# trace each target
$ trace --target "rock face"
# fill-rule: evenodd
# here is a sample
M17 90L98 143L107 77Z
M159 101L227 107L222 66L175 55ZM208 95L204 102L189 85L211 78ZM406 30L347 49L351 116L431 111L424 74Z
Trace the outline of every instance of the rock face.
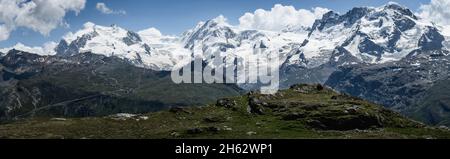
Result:
M248 108L247 108L249 113L253 114L257 114L261 115L264 114L263 107L268 105L266 104L268 103L266 103L262 101L256 97L249 97Z
M421 50L429 51L430 50L438 50L443 48L443 43L445 39L443 35L441 35L437 29L432 27L428 27L426 33L422 35L422 36L419 41L419 44L418 44L421 48Z
M235 109L237 105L236 101L235 100L227 99L221 99L217 101L216 106L221 107L227 108L230 109Z
M424 93L422 98L413 105L416 107L415 111L409 113L410 116L418 120L423 121L428 124L441 126L450 125L450 97L448 96L450 92L449 90L450 82L450 78L446 79L435 82L435 84Z

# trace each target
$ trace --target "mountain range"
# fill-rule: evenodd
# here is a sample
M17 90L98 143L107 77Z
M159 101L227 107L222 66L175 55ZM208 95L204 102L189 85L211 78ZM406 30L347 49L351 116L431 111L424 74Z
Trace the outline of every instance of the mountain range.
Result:
M311 26L288 26L281 31L273 31L249 29L231 25L222 16L203 22L179 36L166 36L153 29L135 32L114 25L107 27L87 22L82 29L74 33L68 34L48 52L52 56L39 56L22 52L34 52L28 47L1 49L3 83L11 83L11 79L21 80L33 77L33 73L39 72L37 77L51 78L37 67L64 69L46 61L61 61L72 64L76 67L87 66L79 71L86 72L105 67L96 65L96 62L82 65L91 58L98 59L118 60L121 67L125 65L134 69L158 74L169 71L177 64L190 64L192 56L200 56L204 61L204 66L216 67L217 63L210 59L213 52L219 52L219 58L234 57L241 58L279 56L281 88L287 88L298 83L319 83L324 84L340 92L363 98L424 122L435 125L449 125L450 109L446 90L439 86L449 82L449 37L445 37L437 25L419 17L410 10L396 3L389 3L380 7L357 7L343 14L332 11L326 13ZM69 78L59 84L83 82L73 85L84 88L88 78L76 80ZM257 89L261 85L241 84L240 88L248 91ZM27 56L33 56L34 61L40 61L24 71L22 67L31 63ZM13 57L28 64L8 63ZM218 87L234 90L234 86L220 85ZM70 73L74 69L68 69L60 74ZM119 74L116 70L110 69L112 74ZM254 53L258 49L264 49L264 52ZM10 111L8 105L0 108ZM49 69L48 74L57 73ZM440 96L429 96L430 92ZM15 102L12 98L4 101ZM74 63L73 59L81 60ZM98 73L94 77L101 77ZM230 90L230 94L237 93ZM31 98L29 103L33 103Z

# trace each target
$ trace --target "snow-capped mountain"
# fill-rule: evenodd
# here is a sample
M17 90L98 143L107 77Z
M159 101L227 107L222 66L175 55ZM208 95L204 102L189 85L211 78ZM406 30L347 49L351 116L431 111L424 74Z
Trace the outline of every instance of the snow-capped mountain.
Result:
M281 58L281 65L296 65L308 68L315 68L327 63L332 63L336 66L360 63L376 64L399 60L405 57L414 50L421 49L427 50L434 49L440 49L445 39L434 24L426 22L418 17L410 10L396 3L391 3L377 8L367 7L355 8L342 15L331 11L325 14L322 19L317 20L311 28L287 26L283 31L278 32L259 30L246 30L235 26L229 25L224 17L220 16L209 21L200 23L193 29L187 32L183 36L184 46L192 51L196 49L209 53L216 51L223 52L222 56L236 56L241 57L248 56L252 56L255 48L263 48L267 49L266 54L278 54Z
M375 103L381 104L405 115L411 116L428 124L449 125L448 97L445 86L450 77L448 42L443 35L441 28L414 15L411 11L394 3L378 8L362 8L357 11L351 10L363 14L355 14L362 17L349 27L343 27L342 31L351 27L351 38L346 37L345 42L339 45L331 54L330 64L339 66L327 79L325 84L338 91L363 98ZM341 16L333 16L331 14L325 23L317 23L317 30L331 28L335 27L329 23L333 22L344 25L351 23L340 22Z
M201 22L193 29L185 33L182 38L185 47L194 52L202 52L202 56L206 59L211 53L220 52L220 58L232 56L242 58L256 56L261 58L270 55L279 55L282 75L281 80L289 85L301 82L312 83L324 83L330 74L340 66L355 64L382 64L387 62L398 61L406 57L416 50L433 50L442 49L448 43L440 32L437 26L418 17L410 10L396 3L389 3L378 8L368 7L355 8L342 15L331 11L323 15L322 19L318 19L311 28L296 26L288 26L283 30L279 32L260 30L247 30L228 24L225 18L221 16L206 22ZM215 67L214 61L206 61L210 66ZM254 53L258 49L265 49L262 53Z
M193 52L197 56L201 56L210 66L214 67L215 65L212 61L208 62L208 57L213 56L217 58L223 59L226 57L232 58L249 59L264 58L272 56L279 56L279 65L285 61L287 57L295 53L292 51L300 47L303 40L307 38L307 31L298 29L294 31L286 31L278 32L262 30L249 30L230 25L222 15L206 22L201 22L193 29L183 34L183 40L185 47ZM220 57L216 57L215 53L219 53Z
M237 26L230 25L222 15L218 17L199 24L179 37L162 35L157 29L152 28L137 32L127 30L114 25L109 27L101 26L90 23L86 23L82 29L74 33L70 33L63 37L54 50L58 56L70 56L80 53L90 52L107 56L116 56L129 61L138 66L158 70L169 70L178 63L188 63L193 55L204 59L209 66L213 67L217 65L210 58L215 53L219 53L219 58L231 57L244 58L279 56L279 65L287 69L312 69L327 65L334 67L358 63L377 64L400 60L415 50L421 49L425 50L445 48L449 48L449 43L440 32L440 28L432 23L426 22L415 15L412 11L395 3L390 3L377 8L369 7L363 7L355 8L346 13L341 15L332 11L325 14L310 27L298 26L286 26L282 31L273 31L244 29ZM320 79L316 82L325 82ZM7 52L5 48L2 52Z
M345 14L340 15L332 11L325 14L322 19L316 21L312 27L311 31L305 45L300 49L302 54L310 61L309 67L316 67L325 63L332 61L339 65L357 63L381 63L400 60L414 50L419 49L432 49L437 48L444 40L433 24L424 22L412 13L410 10L395 3L390 3L384 6L376 8L363 7L361 8L354 8Z
M43 47L37 47L39 46L31 47L27 46L21 43L17 43L17 44L11 47L5 48L0 49L0 55L1 57L1 52L6 53L13 49L18 50L35 53L35 54L44 55L55 55L56 53L57 52L53 49L56 47L57 43L53 42L47 42L49 43L45 43Z
M108 27L96 25L92 23L85 23L84 28L74 33L68 33L58 45L55 50L59 56L71 56L80 53L90 52L107 56L116 56L128 60L138 66L158 70L169 70L178 62L185 60L189 53L180 46L176 45L177 38L166 37L156 33L152 33L151 30L145 30L138 33L126 30L115 25Z

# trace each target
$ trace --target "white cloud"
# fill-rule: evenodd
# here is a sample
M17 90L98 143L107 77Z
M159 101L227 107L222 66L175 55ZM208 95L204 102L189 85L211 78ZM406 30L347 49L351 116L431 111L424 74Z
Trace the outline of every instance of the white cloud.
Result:
M14 49L27 52L36 54L41 55L55 55L56 53L54 49L56 48L57 44L56 42L47 42L41 47L37 46L31 47L25 45L21 43L17 43L17 44L11 47L7 48L0 49L0 52L6 53L11 50Z
M151 27L153 28L146 29L138 32L138 34L145 36L154 37L161 37L162 35L162 34L158 29Z
M9 34L13 31L18 27L22 27L27 28L40 33L47 36L51 31L59 26L64 25L64 18L67 12L72 11L78 14L85 6L86 0L18 0L0 0L0 41L6 40L9 38Z
M427 20L444 27L440 29L442 29L446 35L450 36L450 1L448 0L431 0L431 3L420 6L419 12L419 16L425 20Z
M162 42L161 40L165 38L171 38L171 36L163 35L158 29L151 27L153 28L150 28L143 30L137 32L145 43L150 44L157 44Z
M105 14L114 14L125 15L126 13L126 11L122 10L116 10L118 11L113 10L108 7L107 7L105 3L97 3L96 5L96 9L102 13Z
M221 15L220 15L215 18L211 20L213 20L218 23L221 24L229 25L228 20L225 16Z
M10 29L3 25L0 25L0 41L3 41L8 39L10 34Z
M301 9L297 10L292 6L285 6L277 4L269 11L261 9L256 10L254 13L246 13L239 19L240 23L240 27L251 29L259 29L266 30L279 31L284 29L288 26L298 26L309 27L313 24L315 20L322 17L322 15L329 11L329 9L317 7L311 10Z

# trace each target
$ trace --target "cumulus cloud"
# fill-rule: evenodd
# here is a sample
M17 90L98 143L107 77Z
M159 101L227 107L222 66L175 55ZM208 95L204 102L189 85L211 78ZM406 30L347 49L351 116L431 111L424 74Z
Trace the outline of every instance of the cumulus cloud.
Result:
M153 28L146 29L138 32L138 34L145 36L154 37L161 37L162 35L162 34L158 29L151 27Z
M284 29L289 26L309 27L313 24L315 20L321 18L323 14L328 13L329 9L317 7L311 10L301 9L298 10L292 6L284 6L280 4L276 4L271 10L258 9L253 13L246 13L241 17L239 18L240 26L241 27L249 29L259 29L266 30L279 31Z
M126 11L122 10L118 10L116 11L107 7L105 3L97 3L96 5L96 9L102 13L105 14L112 14L125 15L126 13Z
M149 44L154 44L159 43L161 42L161 38L164 38L169 37L164 35L157 29L152 27L153 28L150 28L136 32L139 34L143 41Z
M214 21L220 24L222 24L229 25L228 20L225 16L221 15L217 16L216 18L212 19Z
M65 1L57 0L0 0L0 41L7 40L11 32L15 30L18 27L22 27L27 28L40 33L47 36L51 31L59 26L65 26L64 19L67 12L72 11L78 14L85 6L86 0L63 0Z
M0 25L0 41L3 41L8 39L10 34L10 29L8 28L4 25Z
M444 33L450 36L450 1L448 0L430 0L432 1L428 4L427 4L420 6L419 11L419 16L426 20L433 22L438 25L443 26L442 31L443 29Z

